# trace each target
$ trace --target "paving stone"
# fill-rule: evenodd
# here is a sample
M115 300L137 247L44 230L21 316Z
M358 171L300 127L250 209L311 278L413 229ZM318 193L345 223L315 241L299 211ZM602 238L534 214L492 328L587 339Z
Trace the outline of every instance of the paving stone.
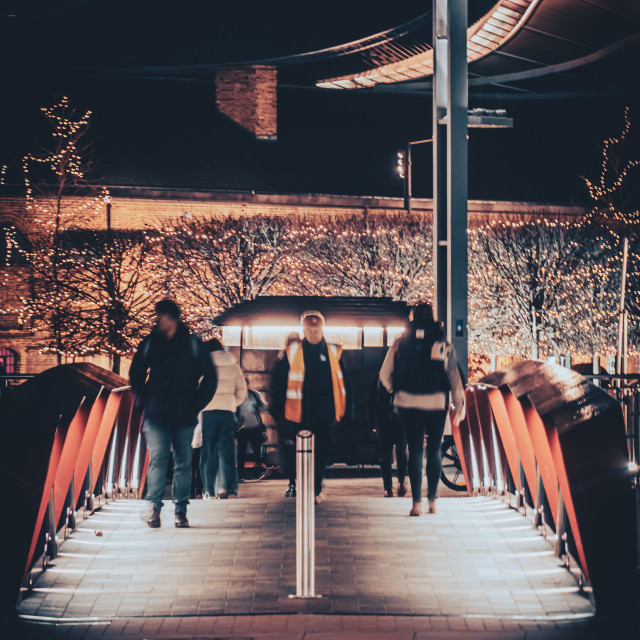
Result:
M153 531L143 526L138 516L143 503L132 501L111 502L80 526L64 544L52 570L44 573L20 604L20 612L61 618L65 616L168 616L192 621L179 628L166 619L167 624L145 627L145 617L141 630L159 640L181 630L186 637L205 631L204 639L242 630L267 619L284 632L322 633L317 624L372 629L376 634L395 629L449 633L510 633L523 638L523 629L514 618L545 621L593 614L593 603L576 589L574 578L558 564L550 543L530 527L527 520L497 500L443 495L438 515L408 518L409 500L381 498L379 478L344 480L329 478L326 482L328 499L316 511L316 589L323 597L314 601L287 598L295 591L295 501L283 499L286 482L278 480L241 484L241 499L225 501L192 501L189 510L190 530L175 530L170 503L164 506L162 528ZM372 623L380 613L387 622ZM126 633L135 634L138 627L131 625ZM299 625L300 619L309 619L309 626ZM105 534L99 538L94 535L99 528ZM209 624L198 626L203 617ZM266 633L275 629L259 628Z

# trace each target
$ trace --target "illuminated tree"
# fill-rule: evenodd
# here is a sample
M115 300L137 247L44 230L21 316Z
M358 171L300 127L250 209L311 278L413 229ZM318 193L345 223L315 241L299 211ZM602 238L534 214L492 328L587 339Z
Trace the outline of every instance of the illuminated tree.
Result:
M64 233L70 229L89 224L103 206L108 195L106 191L89 183L86 176L91 166L90 152L91 146L87 134L91 111L79 114L64 96L56 105L40 109L51 128L49 137L37 154L29 153L23 157L22 168L26 190L26 207L30 222L28 237L29 249L26 257L30 266L30 295L21 297L20 317L22 322L32 327L40 338L43 352L55 353L61 363L63 355L76 356L83 347L82 316L69 286L79 266L70 256L63 243Z
M286 282L293 292L310 294L385 297L411 302L431 300L433 294L431 225L421 216L397 215L367 215L315 221L306 225L304 231L306 240L293 273L287 275Z
M298 251L299 237L295 225L287 219L259 215L250 217L236 218L231 217L200 219L186 217L165 225L158 225L149 235L150 241L157 245L164 259L165 287L180 304L191 326L202 334L211 330L211 319L223 310L237 303L274 292L276 284L282 279L290 257Z
M70 259L82 267L74 270L72 279L65 284L65 288L71 291L81 320L82 354L107 354L111 358L113 371L119 373L122 356L132 355L142 338L147 334L152 322L154 305L163 291L163 281L158 275L157 260L150 243L142 232L83 230L66 233L64 245Z
M511 217L482 224L470 233L470 312L469 331L473 349L481 353L495 353L497 348L504 352L535 359L547 353L555 353L575 338L572 317L579 302L575 297L582 283L577 282L575 273L582 264L582 257L585 251L585 235L579 223L545 218L526 222L519 218Z
M640 160L627 160L625 147L630 137L631 125L628 107L624 112L624 125L620 134L616 137L605 139L601 145L601 159L600 172L597 179L593 180L583 177L592 205L589 217L590 223L598 230L601 246L601 257L599 278L608 283L608 296L619 305L622 279L623 247L626 239L629 243L626 289L624 303L626 310L630 313L633 324L632 330L638 338L638 321L640 317L640 256L638 238L640 230L640 191L638 183L638 171ZM619 311L615 311L611 316L611 321L618 320Z

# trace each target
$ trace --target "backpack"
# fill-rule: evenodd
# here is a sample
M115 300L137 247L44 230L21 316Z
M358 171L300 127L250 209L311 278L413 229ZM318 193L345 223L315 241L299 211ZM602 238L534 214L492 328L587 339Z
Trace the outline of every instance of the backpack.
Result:
M259 429L263 432L263 436L266 437L266 427L262 419L261 412L265 407L258 392L250 388L248 390L248 395L244 402L239 406L237 411L238 425L238 430L245 429L250 430ZM257 420L257 424L253 426L247 426L246 424L245 411L247 411L249 405L252 405L250 411Z
M433 336L427 336L423 339L417 339L414 333L400 340L395 354L392 378L394 392L402 391L414 394L428 394L443 391L448 391L450 388L443 361L439 360L432 360L431 353L433 345L436 341Z

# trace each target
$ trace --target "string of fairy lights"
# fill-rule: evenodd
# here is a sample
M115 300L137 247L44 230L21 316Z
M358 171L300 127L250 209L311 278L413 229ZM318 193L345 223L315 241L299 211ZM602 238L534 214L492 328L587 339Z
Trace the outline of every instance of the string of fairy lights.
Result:
M210 321L230 305L262 295L355 295L384 296L409 302L430 301L433 293L431 222L418 216L385 214L308 219L271 216L190 218L154 223L138 235L96 230L96 217L103 214L110 194L100 187L80 195L73 189L86 184L86 164L79 149L92 112L76 115L65 97L58 104L41 110L52 126L52 149L23 157L27 210L33 222L25 248L16 229L5 228L3 254L8 266L21 259L29 264L30 292L3 306L0 313L15 313L24 326L34 326L41 341L40 351L69 358L101 354L113 357L129 357L153 321L153 305L160 296L173 296L181 307L186 322L204 337L217 330ZM480 362L492 355L538 357L570 351L578 357L613 356L620 283L620 243L625 234L640 220L639 211L620 208L617 197L640 162L613 163L613 157L630 133L629 113L625 111L622 135L604 141L600 177L584 181L594 207L584 219L506 217L480 221L469 229L469 324L471 357ZM44 168L57 179L58 199L51 199L41 175ZM634 250L629 265L630 282L640 282L640 263ZM632 307L640 310L637 286L628 288ZM636 355L637 322L633 320L631 355ZM72 234L80 228L89 233L73 243ZM0 270L5 282L12 270ZM0 182L8 169L1 167Z

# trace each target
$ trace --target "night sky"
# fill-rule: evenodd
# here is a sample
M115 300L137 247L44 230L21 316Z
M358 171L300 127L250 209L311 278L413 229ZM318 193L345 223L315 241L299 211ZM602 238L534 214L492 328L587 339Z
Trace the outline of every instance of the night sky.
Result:
M92 135L95 141L95 179L111 184L140 184L169 187L401 196L403 182L394 175L395 153L410 140L431 137L431 95L386 95L285 86L279 89L278 142L256 142L215 113L213 74L200 65L259 60L310 51L350 41L402 24L430 9L430 1L374 6L365 1L312 3L225 3L197 0L183 2L119 1L41 2L6 3L2 21L3 99L0 103L0 163L14 163L46 133L38 108L66 94L76 106L93 110ZM513 130L471 130L469 149L469 198L584 204L585 194L580 175L596 176L600 165L599 142L621 131L624 106L631 105L632 134L627 151L629 157L640 158L640 100L638 94L520 101L470 97L470 106L504 107L516 122ZM414 148L414 195L431 196L431 162L429 145ZM145 79L145 69L187 64L187 79ZM469 2L475 18L493 1ZM620 56L607 63L623 64Z

